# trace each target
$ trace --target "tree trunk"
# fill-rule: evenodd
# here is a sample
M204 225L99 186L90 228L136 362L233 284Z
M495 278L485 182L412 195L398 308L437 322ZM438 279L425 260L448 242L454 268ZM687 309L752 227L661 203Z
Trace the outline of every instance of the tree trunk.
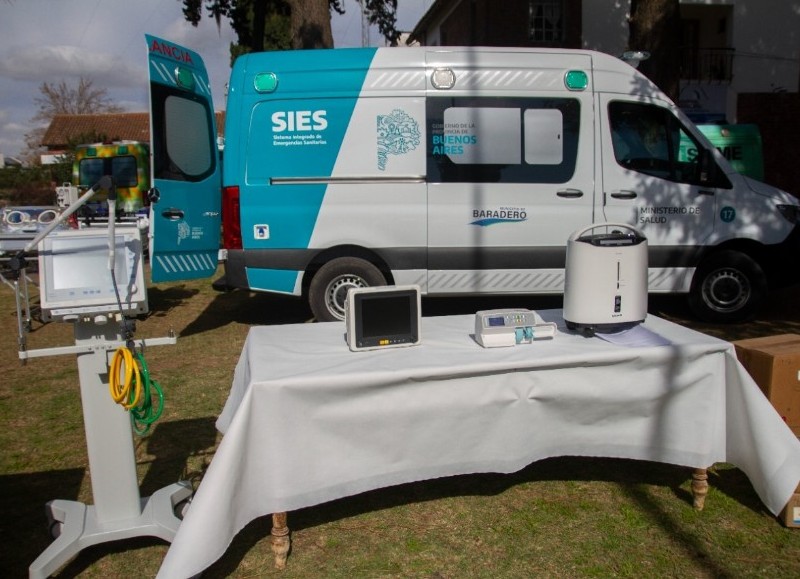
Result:
M262 0L256 0L253 5L253 25L252 44L251 48L253 52L259 52L263 51L265 47L264 43L264 39L266 20L267 3Z
M329 0L290 0L291 10L291 18L292 46L296 49L327 48L333 47L333 41L330 18Z
M631 0L629 49L648 51L651 57L639 64L639 70L659 87L665 93L677 103L680 88L681 46L681 28L679 0Z

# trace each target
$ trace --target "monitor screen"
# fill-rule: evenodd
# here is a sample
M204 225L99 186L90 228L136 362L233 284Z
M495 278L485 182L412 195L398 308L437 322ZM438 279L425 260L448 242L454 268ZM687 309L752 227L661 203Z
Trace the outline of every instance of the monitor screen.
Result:
M53 232L41 242L39 247L40 301L44 320L69 318L81 315L118 313L117 292L125 315L133 315L147 311L146 287L143 275L141 242L138 229L116 230L114 241L115 257L113 279L109 267L109 235L107 230L68 230Z
M415 286L385 286L387 287L362 288L351 290L348 294L346 317L348 344L351 350L360 350L413 345L420 343L420 317L421 313L419 288Z

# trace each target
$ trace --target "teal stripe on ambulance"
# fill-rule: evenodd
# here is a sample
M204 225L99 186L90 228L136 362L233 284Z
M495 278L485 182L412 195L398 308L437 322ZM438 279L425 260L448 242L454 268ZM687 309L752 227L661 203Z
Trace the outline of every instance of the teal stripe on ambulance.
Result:
M347 132L359 128L349 126L352 116L377 48L298 51L288 53L268 53L248 55L234 70L244 67L243 108L250 116L249 122L239 122L227 128L226 142L241 143L239 131L248 129L247 146L239 153L246 152L247 160L245 167L246 184L241 187L241 220L244 249L304 249L308 247L327 188L327 184L272 184L270 179L311 177L324 179L331 176ZM278 90L269 94L259 94L252 88L255 74L272 71L278 78ZM248 278L255 282L257 276L262 283L254 283L253 287L276 280L274 273L259 275L248 268ZM268 239L259 239L253 233L256 227L268 223L270 233ZM280 276L283 283L279 291L286 291L287 278Z
M266 290L288 294L293 294L295 289L298 276L300 272L292 270L283 270L250 268L245 268L249 289L257 291Z

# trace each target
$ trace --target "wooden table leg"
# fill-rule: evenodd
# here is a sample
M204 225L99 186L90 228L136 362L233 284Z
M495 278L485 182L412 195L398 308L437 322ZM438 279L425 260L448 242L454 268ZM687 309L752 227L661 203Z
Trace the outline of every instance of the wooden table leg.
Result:
M287 523L287 512L281 512L272 514L272 528L271 533L272 545L272 549L275 559L275 568L281 570L286 567L287 559L291 544L290 533Z
M692 484L691 484L693 499L693 507L697 510L702 510L704 507L705 499L708 492L708 476L706 468L697 468L693 470L692 477Z

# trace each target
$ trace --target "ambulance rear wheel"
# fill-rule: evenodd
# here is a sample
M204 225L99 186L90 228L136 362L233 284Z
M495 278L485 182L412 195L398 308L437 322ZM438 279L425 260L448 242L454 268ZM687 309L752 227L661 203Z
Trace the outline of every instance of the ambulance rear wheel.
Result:
M327 321L344 320L344 312L346 295L350 289L385 285L386 279L378 268L364 259L346 257L334 259L322 266L312 279L309 289L309 305L317 321Z
M753 315L766 294L767 288L765 275L760 266L749 256L741 252L728 250L713 255L706 259L695 272L689 296L689 304L695 315L704 321L730 323L745 321Z

